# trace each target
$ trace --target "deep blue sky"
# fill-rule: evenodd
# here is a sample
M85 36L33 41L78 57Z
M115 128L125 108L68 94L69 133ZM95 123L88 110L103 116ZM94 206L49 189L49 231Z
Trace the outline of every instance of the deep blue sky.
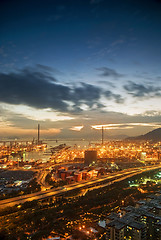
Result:
M92 135L91 126L102 124L126 124L106 126L111 129L108 134L121 134L136 135L147 131L159 126L161 118L160 100L161 94L161 0L111 0L57 0L11 1L5 0L0 2L0 71L1 93L0 99L1 117L1 124L5 132L8 128L11 135L19 132L23 133L23 128L32 130L38 121L43 125L45 135L56 132L62 137L69 136L86 136L85 132ZM85 126L79 133L69 129L75 129L76 126ZM136 127L133 123L139 123Z

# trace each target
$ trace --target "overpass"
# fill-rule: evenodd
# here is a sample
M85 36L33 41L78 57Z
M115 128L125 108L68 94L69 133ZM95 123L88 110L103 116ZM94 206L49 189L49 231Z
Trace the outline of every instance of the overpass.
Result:
M108 185L110 185L116 182L122 181L126 179L145 172L150 171L156 170L161 168L161 164L156 166L151 166L140 168L142 169L134 168L125 170L105 176L101 177L102 178L93 179L89 181L83 181L79 183L76 183L68 185L54 189L51 189L47 191L42 191L30 194L20 196L3 200L0 201L0 209L7 207L11 207L17 204L22 204L26 202L26 201L30 201L48 199L59 196L62 196L67 193L76 190L84 188L89 188L93 186L104 187Z

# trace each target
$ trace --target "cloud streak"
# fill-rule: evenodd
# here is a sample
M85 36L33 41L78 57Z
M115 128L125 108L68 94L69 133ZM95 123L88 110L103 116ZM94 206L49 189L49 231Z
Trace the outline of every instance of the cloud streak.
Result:
M161 87L155 87L151 85L146 85L139 83L140 84L136 83L135 83L131 81L130 80L128 84L124 85L124 89L130 94L134 97L140 98L148 96L161 96Z
M109 130L112 129L128 129L136 127L136 126L141 127L152 127L156 128L160 127L160 124L156 123L120 123L118 124L108 124L98 125L94 125L90 126L94 129L99 130L101 130L103 126L103 128L108 130L109 128Z
M82 130L84 127L85 126L74 126L69 129L73 131L78 131L78 132Z

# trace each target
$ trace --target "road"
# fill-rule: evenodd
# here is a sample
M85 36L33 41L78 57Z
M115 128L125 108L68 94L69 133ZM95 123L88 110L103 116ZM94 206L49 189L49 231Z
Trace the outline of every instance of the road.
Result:
M47 175L49 172L49 171L45 169L46 170L42 170L40 171L38 176L37 177L37 181L39 185L40 183L41 187L41 191L46 191L44 190L49 189L49 185L50 184L46 183L45 179Z
M51 189L46 191L42 191L34 193L8 199L2 200L0 202L0 208L11 207L17 204L21 204L27 201L40 200L47 198L59 196L63 195L68 192L78 189L85 188L89 188L93 186L101 184L97 187L101 187L109 185L123 180L132 176L140 174L144 172L161 168L161 164L156 166L148 167L144 167L140 169L134 168L125 170L115 173L113 173L107 176L104 176L100 178L94 179L87 181L83 181L81 182L68 185L54 189ZM106 181L110 181L107 184Z

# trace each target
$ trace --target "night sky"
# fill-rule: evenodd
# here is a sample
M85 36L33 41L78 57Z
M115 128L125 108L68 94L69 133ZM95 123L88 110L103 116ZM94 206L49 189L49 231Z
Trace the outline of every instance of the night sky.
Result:
M145 133L161 126L161 1L157 0L60 0L20 0L1 0L0 5L0 112L0 137L33 137L36 133L37 124L41 123L42 137L65 138L100 138L100 129L103 124L106 129L106 136L121 135L133 136Z

